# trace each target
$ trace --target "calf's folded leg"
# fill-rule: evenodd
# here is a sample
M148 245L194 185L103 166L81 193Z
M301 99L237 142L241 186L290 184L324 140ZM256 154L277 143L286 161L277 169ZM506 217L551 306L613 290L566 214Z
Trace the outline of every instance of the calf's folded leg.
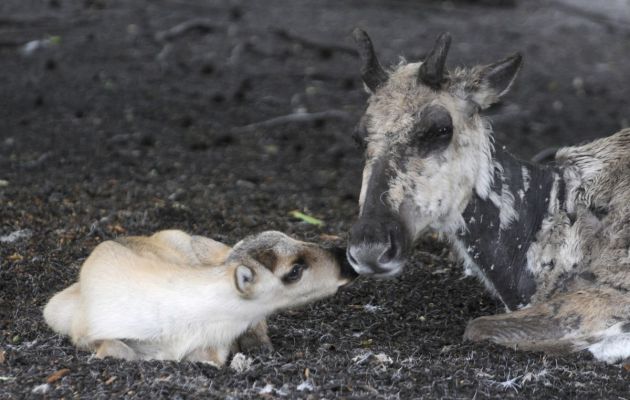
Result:
M114 358L123 359L129 361L137 359L138 357L135 351L129 346L120 340L103 340L97 347L95 356L98 358L103 358L110 357Z
M259 348L263 348L268 350L272 350L273 346L268 335L268 327L265 319L251 327L236 340L233 344L231 350L232 353L243 352L247 352Z

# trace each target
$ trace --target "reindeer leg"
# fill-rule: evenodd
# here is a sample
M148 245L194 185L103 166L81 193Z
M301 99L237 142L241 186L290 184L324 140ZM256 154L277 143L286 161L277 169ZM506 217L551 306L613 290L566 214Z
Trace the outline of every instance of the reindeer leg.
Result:
M229 354L229 348L200 348L190 353L186 358L188 361L195 362L200 362L212 365L218 368L223 366Z
M109 357L127 360L128 361L134 360L138 358L136 352L129 346L123 342L119 340L104 340L98 346L95 354L96 358L104 358Z
M249 352L258 348L262 348L268 350L272 350L273 346L268 335L268 327L265 319L251 327L244 333L233 343L231 351L232 353L245 352Z
M627 295L612 289L585 289L556 296L544 303L540 303L525 309L506 314L477 318L469 323L464 334L464 339L474 341L491 341L498 344L528 350L552 352L570 352L585 349L589 349L597 359L609 362L614 362L630 356L630 299Z

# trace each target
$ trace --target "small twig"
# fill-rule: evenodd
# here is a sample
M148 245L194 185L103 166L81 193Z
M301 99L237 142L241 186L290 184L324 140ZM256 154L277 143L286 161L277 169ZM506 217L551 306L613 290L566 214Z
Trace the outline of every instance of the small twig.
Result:
M338 110L328 110L326 111L310 113L305 112L301 112L275 117L270 119L258 122L235 128L238 131L246 131L259 128L268 128L293 123L308 123L327 119L350 120L350 114L344 111Z
M176 25L168 29L158 32L154 36L155 40L161 42L168 41L185 34L192 30L199 30L207 33L215 31L218 27L210 19L204 18L194 18Z
M272 29L271 32L278 37L284 40L297 43L306 48L309 48L323 53L330 52L341 52L356 57L358 56L358 52L353 48L352 48L337 44L320 43L309 39L300 37L283 29Z

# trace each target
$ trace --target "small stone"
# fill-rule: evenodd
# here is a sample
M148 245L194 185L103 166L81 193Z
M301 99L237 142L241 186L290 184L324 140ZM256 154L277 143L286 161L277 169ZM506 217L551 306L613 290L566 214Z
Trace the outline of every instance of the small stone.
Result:
M253 362L253 359L244 355L244 354L239 352L234 355L230 364L230 368L238 373L242 373L250 368Z
M265 384L267 385L260 390L259 390L258 394L262 395L271 394L274 392L274 385L270 384Z
M38 385L33 388L31 392L34 394L46 394L50 389L50 384L46 383L44 384Z
M304 381L297 386L296 389L301 392L304 391L313 391L314 387L312 383L308 379Z
M7 235L1 236L0 237L0 242L3 243L12 243L17 241L21 239L28 238L32 236L32 231L29 229L21 229L23 230L18 230L11 233Z
M375 355L374 354L374 359L378 362L382 364L386 364L388 365L393 363L393 359L384 353L380 353Z
M0 179L0 187L7 187L9 185L9 181L2 179Z

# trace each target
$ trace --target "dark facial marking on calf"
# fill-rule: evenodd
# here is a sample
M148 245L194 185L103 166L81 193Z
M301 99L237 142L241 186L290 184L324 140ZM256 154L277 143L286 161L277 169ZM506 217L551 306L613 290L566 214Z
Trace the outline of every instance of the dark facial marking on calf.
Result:
M277 264L278 260L276 253L271 249L257 249L250 254L252 258L261 264L266 268L272 272L274 271Z

